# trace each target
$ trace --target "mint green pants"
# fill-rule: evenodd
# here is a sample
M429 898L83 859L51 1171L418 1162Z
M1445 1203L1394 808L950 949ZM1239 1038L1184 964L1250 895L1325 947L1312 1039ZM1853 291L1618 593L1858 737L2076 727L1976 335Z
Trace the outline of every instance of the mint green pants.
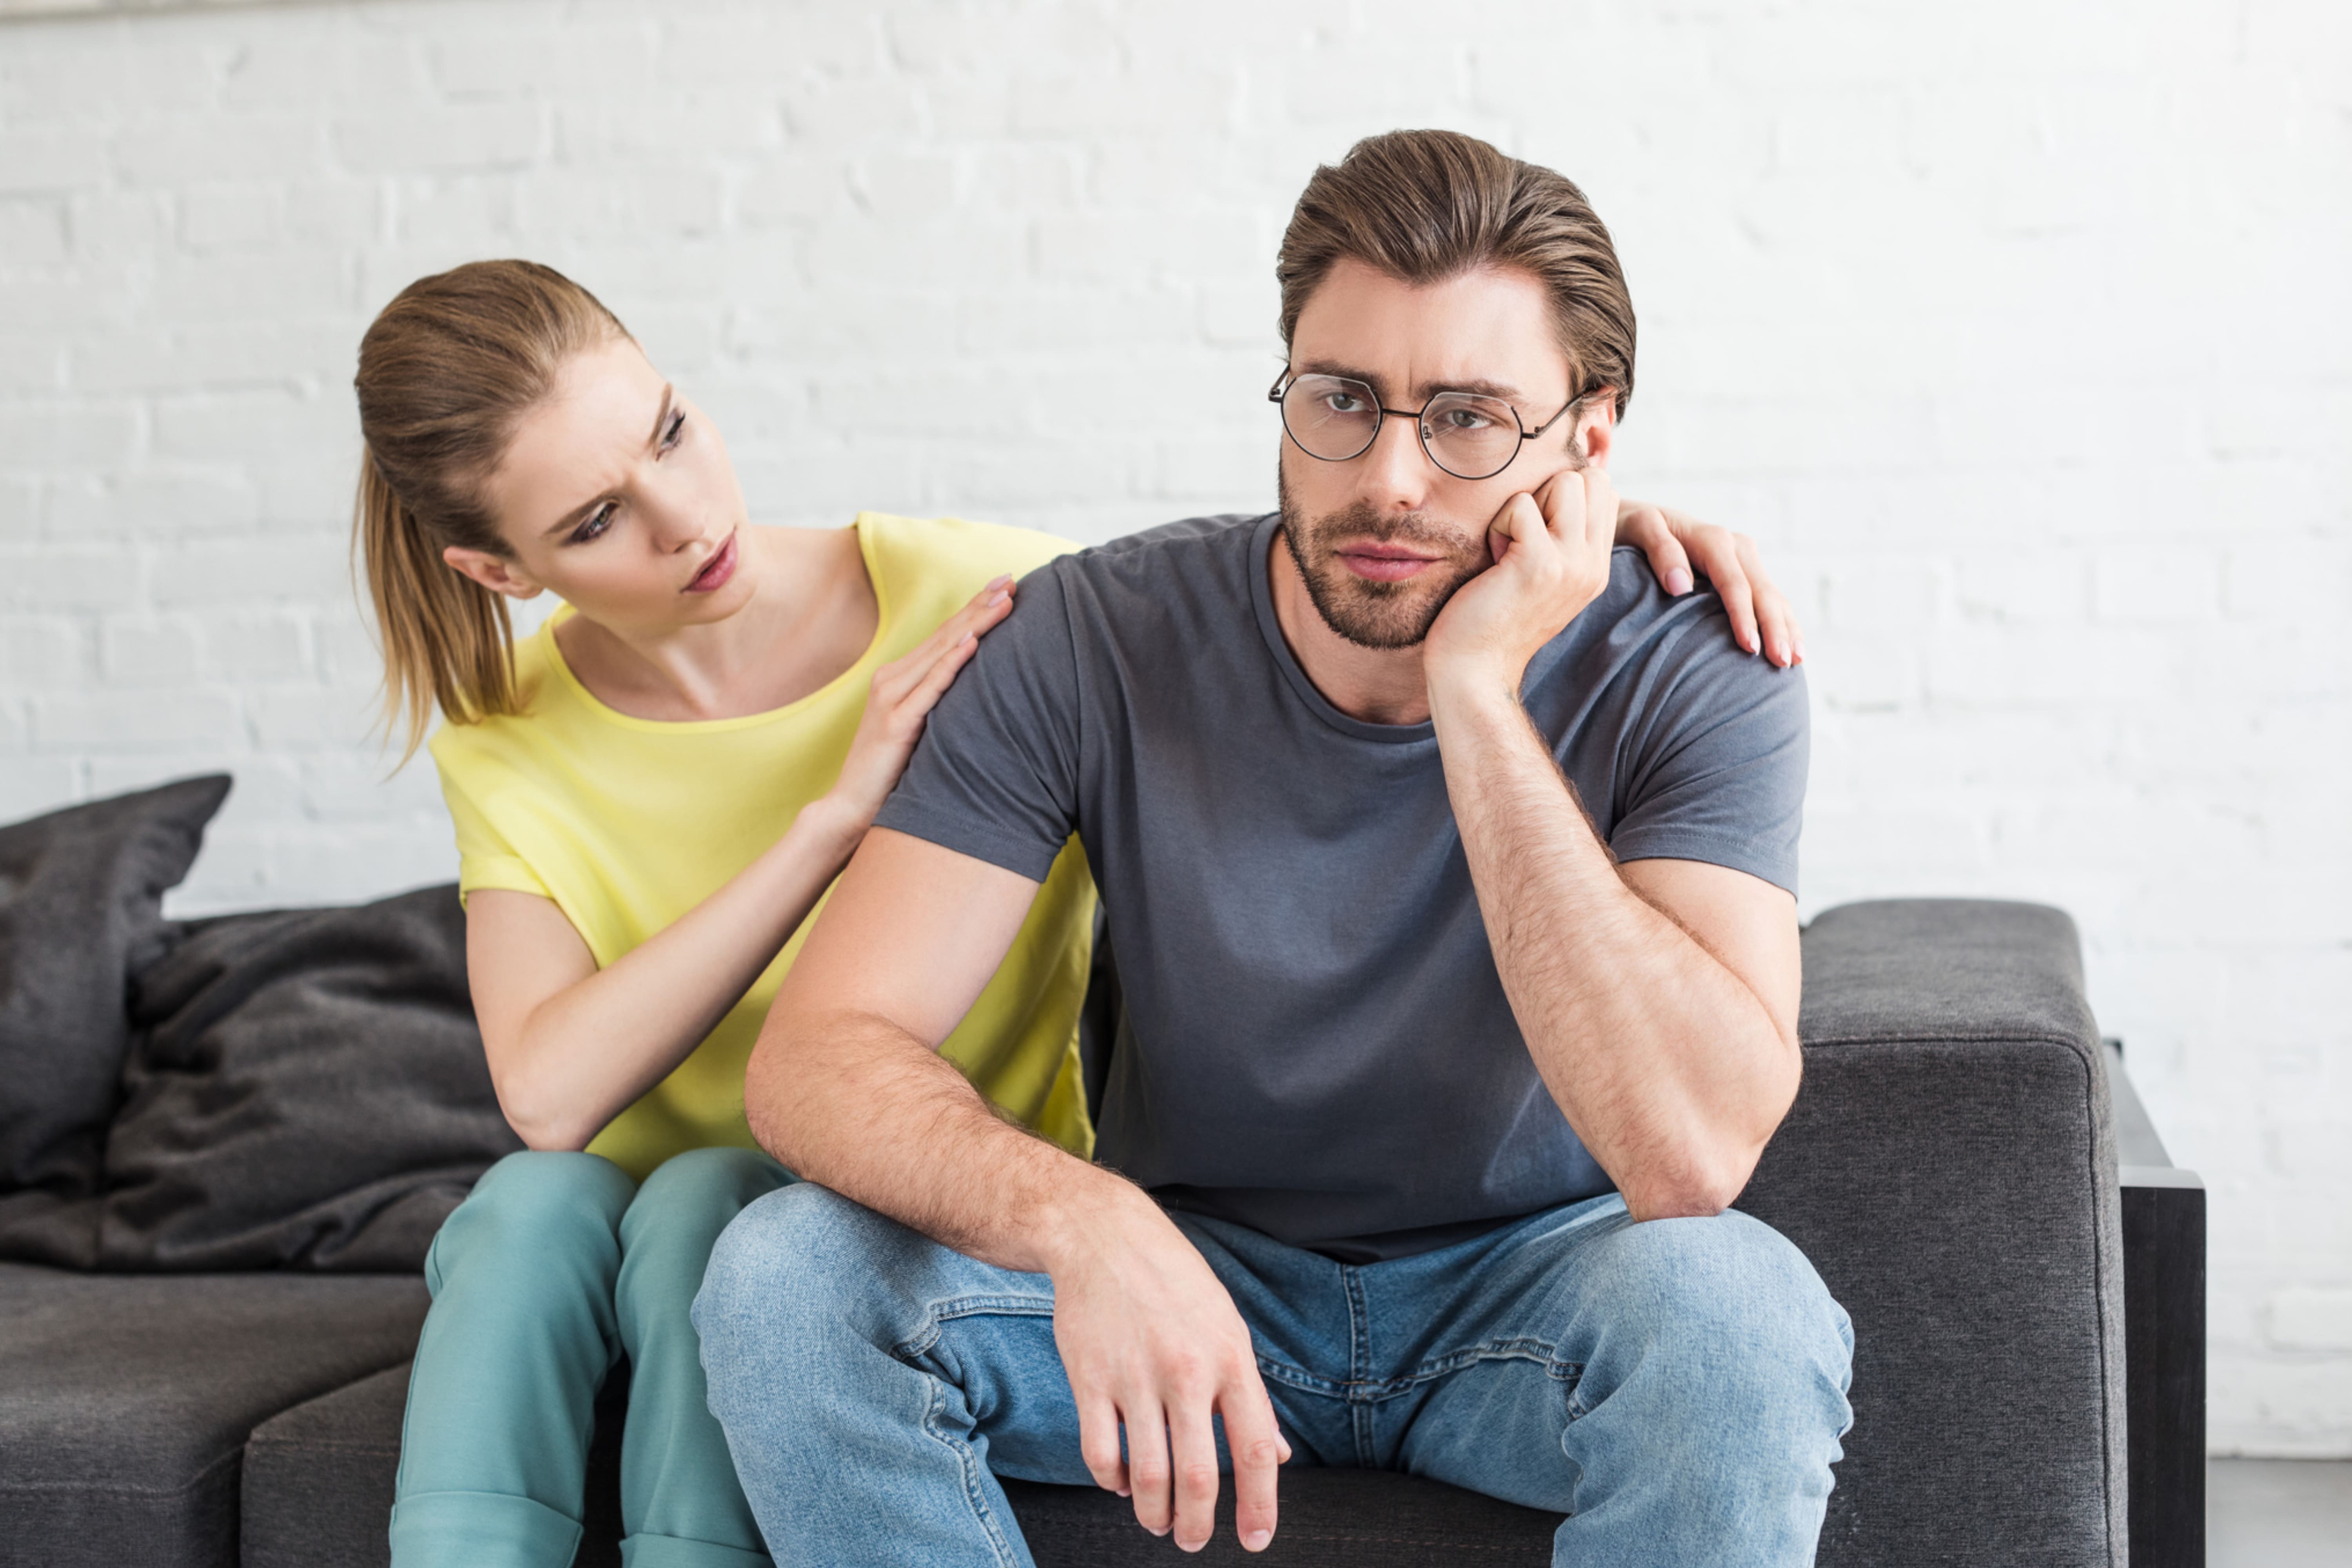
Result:
M495 1164L440 1229L426 1258L432 1298L412 1373L390 1535L394 1568L568 1568L577 1550L594 1397L607 1373L625 1356L632 1368L621 1466L624 1562L631 1568L770 1568L771 1560L740 1489L722 1431L709 1412L698 1342L688 1314L717 1236L745 1205L792 1181L781 1165L753 1151L708 1147L672 1158L638 1186L614 1163L590 1153L519 1152Z

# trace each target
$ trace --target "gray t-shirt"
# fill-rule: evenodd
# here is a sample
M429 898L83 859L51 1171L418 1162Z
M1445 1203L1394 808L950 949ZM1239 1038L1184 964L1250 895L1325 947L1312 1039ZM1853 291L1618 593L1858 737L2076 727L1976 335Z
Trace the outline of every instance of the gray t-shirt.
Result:
M947 693L878 823L1040 880L1072 832L1080 837L1102 894L1126 1002L1099 1120L1098 1155L1174 1208L1221 1216L1348 1262L1378 1260L1446 1244L1512 1218L1612 1189L1542 1084L1500 984L1452 810L1433 726L1367 724L1340 713L1314 689L1279 631L1266 571L1276 517L1182 521L1055 560L1023 580L1014 607ZM1676 858L1732 867L1793 890L1807 760L1808 709L1801 677L1739 652L1711 592L1669 599L1635 550L1617 550L1608 589L1528 666L1522 700L1619 859Z

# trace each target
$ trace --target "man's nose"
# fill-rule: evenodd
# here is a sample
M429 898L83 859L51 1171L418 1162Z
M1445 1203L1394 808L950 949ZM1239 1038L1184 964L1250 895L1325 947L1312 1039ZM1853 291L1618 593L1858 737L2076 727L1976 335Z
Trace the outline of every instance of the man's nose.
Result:
M1361 497L1377 509L1407 511L1423 510L1428 497L1433 468L1419 439L1417 422L1412 416L1384 416L1371 446L1359 458Z

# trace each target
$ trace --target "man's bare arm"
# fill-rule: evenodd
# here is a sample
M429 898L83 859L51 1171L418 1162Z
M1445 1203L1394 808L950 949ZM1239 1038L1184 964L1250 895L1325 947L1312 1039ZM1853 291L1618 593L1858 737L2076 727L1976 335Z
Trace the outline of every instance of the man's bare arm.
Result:
M1456 707L1440 731L1450 791L1503 985L1539 1071L1575 1131L1618 1184L1635 1219L1717 1214L1735 1199L1794 1097L1801 1066L1794 1027L1801 984L1794 901L1787 892L1741 872L1692 861L1647 860L1615 866L1517 701Z
M1024 877L903 834L869 831L778 992L746 1072L746 1111L760 1143L793 1171L982 1261L1053 1277L1056 1341L1080 1415L1082 1452L1097 1483L1132 1498L1139 1522L1193 1549L1210 1538L1220 1478L1212 1418L1222 1415L1234 1460L1237 1529L1245 1548L1262 1550L1276 1528L1276 1467L1287 1455L1257 1371L1247 1329L1215 1275L1147 1194L1114 1173L1079 1160L997 1116L936 1048L969 1009L1014 941L1038 885Z
M1619 1187L1636 1219L1720 1213L1737 1195L1795 1095L1801 1064L1795 1032L1801 971L1792 899L1754 877L1695 862L1655 860L1616 867L1520 704L1519 683L1530 656L1595 599L1608 583L1616 502L1601 468L1570 469L1507 504L1491 527L1496 564L1454 595L1424 643L1423 669L1450 796L1501 979L1536 1064L1571 1126Z
M981 1260L1031 1272L1049 1268L1037 1238L1059 1232L1057 1208L1111 1178L999 1117L936 1049L979 995L1016 936L1039 885L1018 874L879 828L869 833L780 986L746 1071L746 1110L754 1137L787 1167Z

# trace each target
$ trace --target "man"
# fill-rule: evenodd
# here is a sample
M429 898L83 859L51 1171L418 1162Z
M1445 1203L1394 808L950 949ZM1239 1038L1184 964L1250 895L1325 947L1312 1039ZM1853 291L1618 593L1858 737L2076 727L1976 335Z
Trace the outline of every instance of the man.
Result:
M1280 1462L1395 1468L1561 1512L1558 1562L1751 1564L1810 1562L1848 1416L1846 1320L1792 1245L1728 1206L1796 1092L1799 949L1792 889L1807 734L1801 678L1740 653L1712 595L1669 598L1612 536L1607 457L1633 383L1633 316L1607 233L1570 182L1451 132L1373 137L1309 183L1284 241L1281 511L1163 528L1043 568L935 712L923 748L841 881L772 1010L746 1085L753 1131L804 1182L753 1205L723 1237L696 1307L713 1404L779 1563L1027 1563L994 1473L1118 1489L1146 1528L1197 1550L1229 1468L1242 1544L1259 1551L1275 1533ZM1127 998L1092 1166L1008 1125L932 1052L1002 959L1055 852L1076 831L1097 874Z

